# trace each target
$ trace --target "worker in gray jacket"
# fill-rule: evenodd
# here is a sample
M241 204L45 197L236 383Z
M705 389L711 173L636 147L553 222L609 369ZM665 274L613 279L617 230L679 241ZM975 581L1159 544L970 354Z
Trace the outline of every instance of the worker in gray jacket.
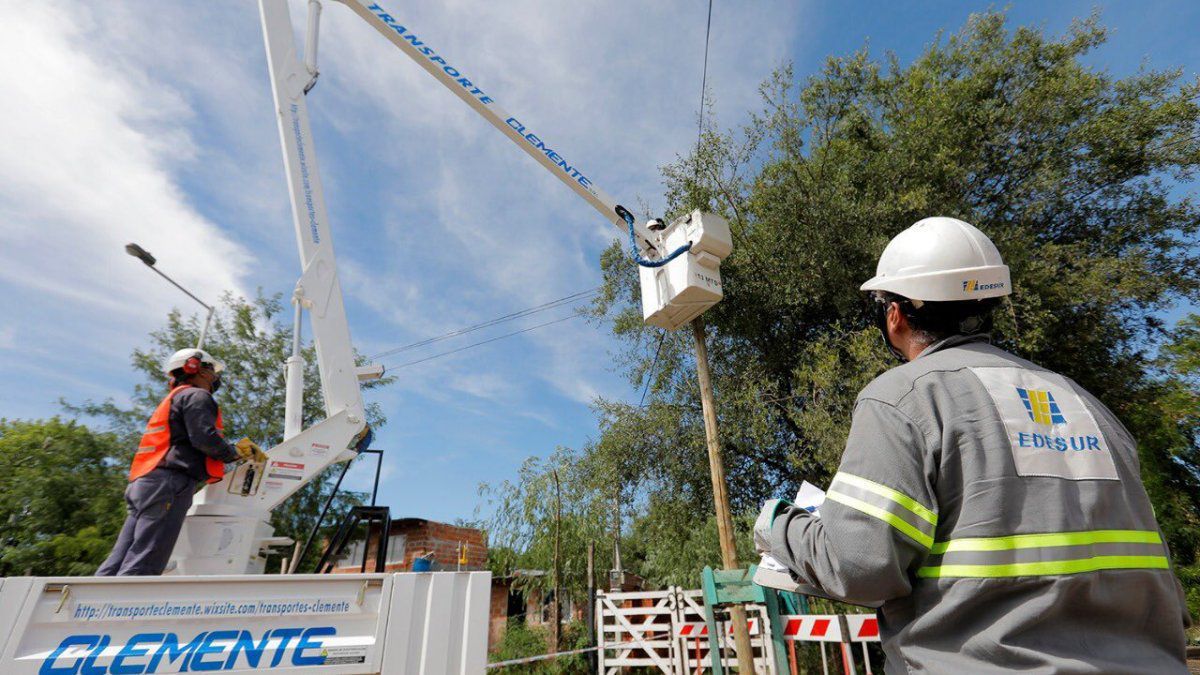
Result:
M219 482L224 478L226 463L242 460L265 463L268 456L248 437L232 444L225 440L222 416L213 395L220 387L224 364L201 349L184 349L176 352L164 363L163 372L168 376L170 390L151 415L132 461L125 493L127 517L109 556L96 572L98 576L160 575L166 567L198 485Z
M887 346L906 363L877 377L858 396L846 449L818 516L785 505L755 538L760 548L787 566L797 582L833 599L878 607L887 673L1186 673L1184 632L1188 619L1180 584L1172 573L1165 544L1140 478L1136 441L1105 406L1076 383L989 344L990 310L1012 289L1008 270L991 240L967 222L941 217L922 220L892 239L881 256L876 276L862 286L878 304L878 323Z

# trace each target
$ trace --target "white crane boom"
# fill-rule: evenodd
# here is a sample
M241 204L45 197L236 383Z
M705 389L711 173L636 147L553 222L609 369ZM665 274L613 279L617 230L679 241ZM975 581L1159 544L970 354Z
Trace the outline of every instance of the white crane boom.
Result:
M287 381L284 440L267 452L270 461L264 466L244 464L197 496L172 557L175 574L225 574L262 571L268 547L292 543L287 538L275 537L268 521L271 510L335 461L348 461L370 441L359 381L382 374L378 367L356 367L306 102L317 77L317 46L321 1L310 0L304 59L297 53L287 0L259 0L270 78L302 270L294 292L296 311L292 357L286 363ZM541 138L522 120L502 109L490 94L377 3L366 0L340 0L628 235L640 268L644 315L648 324L674 329L686 323L722 298L719 263L731 250L728 225L721 217L697 211L668 225L658 221L638 225L630 212L595 185L594 181L561 151ZM301 314L308 311L318 363L326 418L307 429L301 429L304 362L300 355Z
M551 144L535 132L527 122L506 112L489 92L433 47L424 39L377 3L370 0L338 0L351 9L392 43L552 173L615 225L623 231L627 228L627 222L619 209L624 209L613 198L597 186L589 174L585 173L576 162L567 158L561 148ZM643 224L634 224L640 242L653 250L654 234Z

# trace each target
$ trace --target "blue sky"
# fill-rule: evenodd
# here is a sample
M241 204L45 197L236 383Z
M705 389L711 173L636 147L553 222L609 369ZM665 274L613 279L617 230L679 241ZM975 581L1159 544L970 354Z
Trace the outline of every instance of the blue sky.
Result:
M57 399L125 399L136 379L127 357L173 306L189 309L178 293L123 253L123 244L135 240L157 255L162 268L208 299L225 290L287 292L299 271L255 2L245 0L192 2L108 1L0 4L0 363L0 418L46 417L60 412ZM327 2L321 42L321 80L308 99L354 340L360 352L370 355L598 285L598 255L616 234L595 212L343 6ZM448 2L382 3L513 112L529 122L620 201L662 206L658 168L694 144L704 34L705 2ZM639 393L612 367L614 345L605 330L574 320L395 372L398 383L368 396L383 406L390 420L375 442L388 452L380 498L395 514L449 520L473 516L478 483L512 478L524 458L583 443L597 432L589 402L597 396L636 401ZM868 42L873 52L893 51L908 61L942 30L953 31L986 2L718 2L714 4L709 83L720 125L738 125L757 104L756 86L775 66L791 60L800 76L814 72L829 54L846 54ZM1117 75L1176 66L1196 77L1200 5L1188 2L1014 2L1010 19L1058 33L1097 6L1114 35L1090 62ZM561 310L396 356L391 366L562 316ZM368 459L350 473L349 487L368 488L373 469ZM293 21L303 21L303 2L292 2Z

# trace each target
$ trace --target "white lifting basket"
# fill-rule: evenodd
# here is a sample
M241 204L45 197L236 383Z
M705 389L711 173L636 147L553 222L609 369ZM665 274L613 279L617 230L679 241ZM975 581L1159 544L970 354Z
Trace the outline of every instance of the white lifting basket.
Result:
M692 241L689 251L660 268L639 267L644 320L647 324L673 330L687 323L721 300L723 296L719 263L732 252L732 242L728 223L722 216L697 210L684 217L677 219L662 231L658 242L659 250L671 251Z

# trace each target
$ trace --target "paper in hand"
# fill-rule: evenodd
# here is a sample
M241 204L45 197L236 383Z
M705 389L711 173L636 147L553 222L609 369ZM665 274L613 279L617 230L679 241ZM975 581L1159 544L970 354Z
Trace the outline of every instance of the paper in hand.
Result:
M826 492L805 480L800 487L794 501L795 505L811 513L815 516L820 517L819 508L825 499Z
M801 591L801 585L795 580L787 567L775 559L768 553L763 553L753 579L758 585L793 592ZM825 492L811 483L804 481L796 495L793 505L810 513L815 517L820 517L819 508L825 498Z

